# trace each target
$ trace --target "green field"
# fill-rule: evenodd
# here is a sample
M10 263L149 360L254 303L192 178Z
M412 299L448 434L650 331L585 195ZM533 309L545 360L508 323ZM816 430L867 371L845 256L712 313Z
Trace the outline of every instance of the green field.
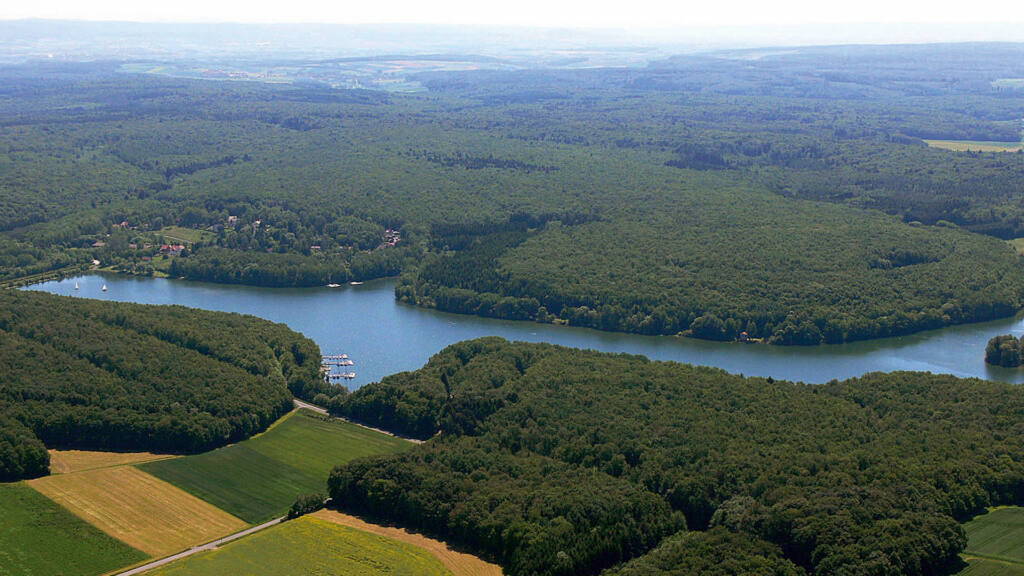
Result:
M982 557L1024 564L1024 507L1005 507L994 509L964 525L969 541L964 555Z
M388 575L451 576L451 572L443 566L439 560L424 550L395 540L349 528L311 517L304 517L260 532L214 551L201 553L150 572L151 576L198 576L232 574L258 574L262 576L290 576L296 574L308 574L320 576L381 576Z
M203 230L177 226L167 226L156 232L156 235L161 237L169 243L175 243L192 244L215 237L213 233Z
M996 560L980 558L967 558L968 566L961 571L957 573L957 576L1024 576L1024 565Z
M101 574L145 559L146 555L106 535L22 483L0 484L0 572L3 576L28 575L58 575L65 576Z
M286 418L262 435L241 443L199 455L144 464L139 468L173 484L246 521L256 523L284 513L299 494L326 490L326 478L334 466L359 457L401 451L410 445L405 441L334 419L327 419L309 411L300 411Z
M957 576L987 576L991 575L1010 576L1024 576L1024 507L1006 507L994 509L964 525L969 541L963 556L968 565Z

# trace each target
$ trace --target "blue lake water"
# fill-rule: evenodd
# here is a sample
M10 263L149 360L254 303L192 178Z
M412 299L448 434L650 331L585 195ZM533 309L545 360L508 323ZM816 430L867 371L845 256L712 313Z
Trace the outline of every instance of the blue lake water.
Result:
M392 373L419 368L434 354L453 342L490 335L521 341L544 342L580 348L645 355L653 359L717 366L730 372L815 383L851 377L874 371L917 370L993 379L1019 383L1024 382L1024 371L986 366L983 359L986 343L994 334L1024 334L1024 320L1019 318L947 328L903 337L832 346L806 347L781 347L753 344L720 343L673 337L655 337L601 332L596 330L457 315L419 308L394 301L392 280L379 280L359 286L289 289L236 286L114 275L86 275L32 286L27 288L71 296L152 304L176 304L212 310L240 312L283 323L315 340L325 354L347 353L355 362L356 379L346 383L353 389Z

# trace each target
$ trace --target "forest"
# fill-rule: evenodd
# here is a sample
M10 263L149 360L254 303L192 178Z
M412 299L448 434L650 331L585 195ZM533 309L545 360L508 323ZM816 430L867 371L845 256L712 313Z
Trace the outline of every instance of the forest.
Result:
M1024 77L1020 45L958 45L810 48L776 54L736 51L686 55L625 69L426 72L413 76L428 92L400 94L309 86L211 82L122 73L110 62L0 67L0 281L86 269L94 259L110 270L266 286L312 286L400 275L395 297L409 303L455 312L649 334L810 345L876 338L1013 315L1024 306L1024 267L1004 240L1024 236L1019 182L1024 175L1024 153L964 152L930 148L923 139L1020 142L1024 93L999 81ZM161 253L166 231L188 231L185 251Z
M967 540L959 523L995 505L1024 505L1024 390L1014 385L925 373L875 373L849 380L813 385L731 375L722 370L486 337L456 344L437 354L419 371L397 374L362 388L331 408L338 414L390 430L433 440L402 454L358 460L334 469L328 484L334 505L437 535L500 563L508 575L601 574L608 575L713 573L856 575L925 575L950 573Z
M1024 341L1010 334L993 337L987 344L986 349L985 361L989 364L1007 367L1017 367L1024 363Z
M282 325L243 315L201 311L179 307L161 307L94 301L6 289L0 299L0 482L47 474L50 460L45 447L109 450L140 450L177 453L199 452L242 440L264 429L292 408L293 397L312 399L317 394L335 392L320 376L320 352L315 343Z

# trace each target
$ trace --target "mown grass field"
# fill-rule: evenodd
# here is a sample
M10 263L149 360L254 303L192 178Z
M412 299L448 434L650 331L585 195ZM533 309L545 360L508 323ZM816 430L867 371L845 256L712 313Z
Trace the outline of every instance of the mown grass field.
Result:
M247 527L246 523L170 484L130 466L122 466L40 478L27 482L30 486L109 535L151 556L162 556L239 531Z
M326 491L327 476L334 466L359 457L402 451L410 446L408 442L334 419L328 419L310 411L297 411L266 432L249 440L210 452L183 458L148 463L138 466L143 470L177 486L214 505L248 522L257 523L284 513L299 494Z
M23 483L0 484L0 573L4 576L38 576L42 575L89 576L100 574L141 561L146 555L106 535Z
M1022 142L999 142L977 141L926 140L925 141L930 147L956 151L1004 152L1015 152L1022 149Z
M114 452L71 450L49 450L51 461L51 474L64 474L144 462L170 458L175 456L142 452Z
M192 244L216 236L212 233L204 230L175 226L166 226L156 233L157 236L162 236L167 243L175 243Z
M436 558L428 552L410 544L343 526L317 518L307 516L281 524L224 546L218 550L203 552L149 572L153 576L219 576L227 574L258 574L262 576L291 576L297 574L324 576L383 576L388 575L453 576L451 572Z
M1024 508L1018 507L996 508L964 525L969 541L963 556L968 566L958 574L961 576L987 576L991 575L1024 576Z
M1024 255L1024 238L1017 238L1007 241L1012 245L1019 255Z
M499 565L489 563L475 556L453 550L446 543L396 527L369 523L357 517L333 510L323 509L311 515L314 517L365 532L396 540L426 550L439 560L456 576L502 576L502 571Z

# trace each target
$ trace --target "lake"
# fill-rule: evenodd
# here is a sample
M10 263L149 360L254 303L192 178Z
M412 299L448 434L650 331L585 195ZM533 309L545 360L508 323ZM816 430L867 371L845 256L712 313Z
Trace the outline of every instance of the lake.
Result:
M839 345L811 347L779 347L755 344L720 343L666 336L654 337L603 332L590 329L491 319L437 312L400 303L393 298L394 280L379 280L362 285L333 288L262 288L114 275L87 275L39 284L28 288L63 295L152 304L176 304L212 310L246 313L285 324L318 342L324 354L348 354L355 362L356 378L346 384L353 389L392 373L419 368L434 354L453 342L491 335L519 341L542 342L603 351L641 354L651 358L720 367L728 372L815 383L851 377L874 371L919 370L1022 383L1024 371L987 366L983 361L985 346L992 336L1005 333L1024 334L1024 321L1020 318L959 326L902 337Z

